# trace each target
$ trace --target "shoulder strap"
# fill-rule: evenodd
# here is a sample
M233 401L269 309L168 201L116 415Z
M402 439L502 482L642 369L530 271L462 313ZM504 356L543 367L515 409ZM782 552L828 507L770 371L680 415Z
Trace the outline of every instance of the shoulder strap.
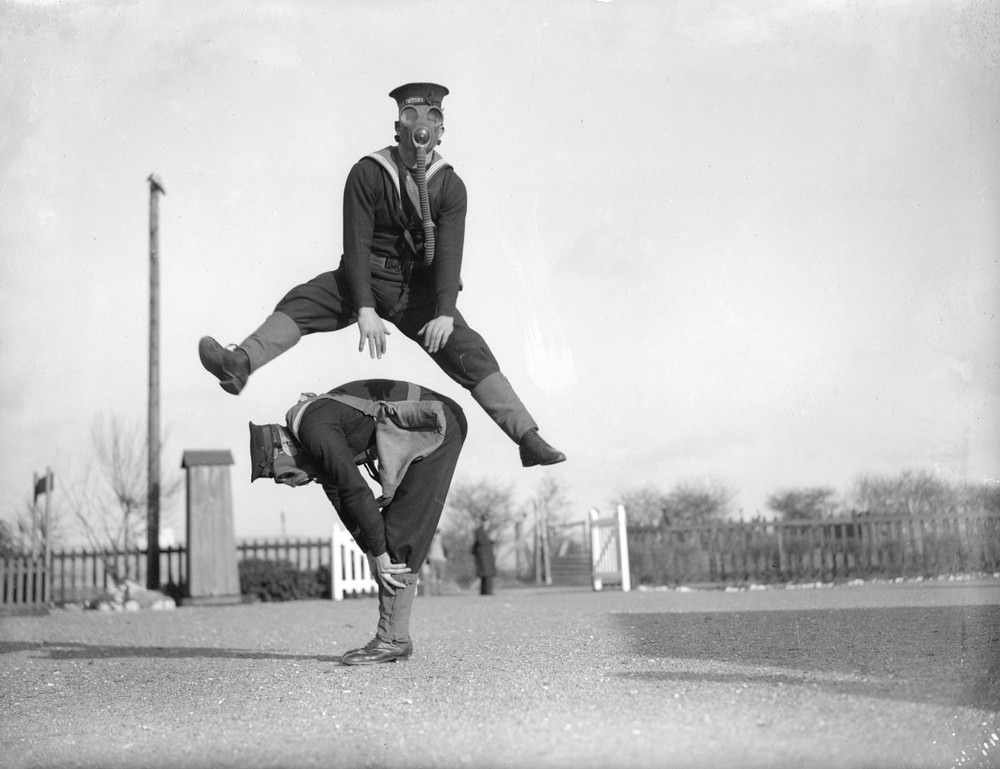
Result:
M317 401L325 399L338 401L354 408L373 418L377 417L380 411L379 402L345 394L332 394L328 393L317 395L310 393L304 393L299 400L286 414L286 426L296 441L300 441L298 433L303 414L308 407Z
M303 393L298 403L289 410L286 415L286 426L297 442L302 416L307 407L319 400L325 399L337 401L355 409L374 419L378 418L382 413L383 405L398 401L373 400L347 394L334 392L317 395L310 393ZM419 385L406 381L407 393L404 401L420 401L420 389Z

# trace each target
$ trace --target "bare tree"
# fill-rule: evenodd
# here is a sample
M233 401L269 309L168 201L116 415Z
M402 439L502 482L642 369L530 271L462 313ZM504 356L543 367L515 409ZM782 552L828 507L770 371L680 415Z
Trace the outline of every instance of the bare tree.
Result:
M569 507L569 502L558 480L550 475L545 475L539 482L535 493L530 501L529 505L540 511L544 519L552 526L565 520Z
M443 531L443 543L447 553L449 573L464 587L475 578L476 571L471 552L474 530L485 516L487 530L492 540L499 542L504 532L516 522L512 490L492 480L482 479L453 486L449 494L442 527Z
M486 520L486 528L492 537L496 537L512 525L515 520L513 497L511 489L488 479L481 479L477 481L457 485L452 488L447 501L447 518L449 531L471 537L472 532L484 517Z
M80 479L64 489L66 503L91 546L98 550L126 551L137 547L146 536L147 486L147 446L145 434L134 422L127 422L115 416L95 418L91 433L93 456ZM161 500L165 508L179 493L183 485L178 473L174 473L161 485ZM131 574L119 574L118 579L130 578Z
M630 525L641 526L659 526L664 523L665 495L660 489L650 483L638 488L629 490L622 493L618 502L625 507Z
M558 553L568 547L581 545L571 537L578 527L566 523L570 504L558 480L549 474L540 479L533 496L520 509L519 519L515 524L515 564L517 576L526 578L537 576L537 572L544 567L542 561L549 557L544 553Z
M855 508L873 515L896 516L909 516L951 512L956 508L956 496L950 484L927 471L905 471L897 475L863 475L856 479L851 494L852 503Z
M43 552L47 543L50 548L58 545L62 538L63 522L62 505L49 501L48 517L43 513L42 504L28 499L23 501L14 521L16 529L15 539L24 552L32 551L36 554Z
M976 484L964 484L958 488L957 492L959 509L964 513L985 514L995 514L1000 513L1000 482L995 481Z
M726 518L731 514L735 492L720 479L709 477L679 482L667 494L651 483L619 494L619 502L625 507L630 525L645 526L680 525L698 524Z
M767 506L778 514L783 521L814 520L832 515L837 507L834 489L827 487L807 487L809 488L785 489L770 494L767 499Z
M0 558L21 554L22 549L17 540L12 526L6 521L0 519Z
M36 478L35 489L22 497L16 498L11 494L3 503L6 508L8 545L23 553L43 553L46 546L57 547L65 540L66 523L66 513L61 492L53 494L52 487L35 494L44 478Z
M667 525L683 525L707 523L729 517L735 492L722 481L713 477L706 478L678 483L663 500L663 514Z
M109 417L98 417L92 428L92 440L98 465L117 504L116 514L111 518L113 524L105 527L105 532L112 535L112 543L121 549L128 550L145 534L147 499L147 451L144 434L134 423L127 423L113 415Z
M914 516L955 513L962 514L993 513L1000 512L1000 484L995 482L975 483L951 483L925 470L909 470L896 475L862 475L855 480L851 494L852 505L857 509L874 515L895 516Z

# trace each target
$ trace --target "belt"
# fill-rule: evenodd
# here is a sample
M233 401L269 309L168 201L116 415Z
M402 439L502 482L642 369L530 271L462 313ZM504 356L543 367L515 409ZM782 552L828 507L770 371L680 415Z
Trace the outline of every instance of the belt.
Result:
M370 263L387 271L392 272L402 273L406 270L412 269L415 265L415 260L408 258L403 259L370 255Z

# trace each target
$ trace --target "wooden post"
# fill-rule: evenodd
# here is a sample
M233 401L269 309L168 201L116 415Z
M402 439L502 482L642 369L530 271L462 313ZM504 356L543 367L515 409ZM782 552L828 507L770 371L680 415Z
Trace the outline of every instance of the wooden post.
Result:
M542 561L545 585L552 585L551 558L548 525L548 514L547 506L541 505L542 534L542 549L543 561Z
M339 521L334 521L331 536L331 565L330 569L331 589L331 599L335 601L343 600L344 596L344 590L343 586L344 578L344 564L343 553L341 547L342 536L339 530L343 528Z
M160 497L159 374L159 293L158 196L166 193L160 180L154 173L147 178L150 186L149 219L150 308L149 323L148 402L147 455L148 468L147 479L147 566L146 585L148 589L156 590L160 588L159 526L160 514Z
M619 565L621 570L622 592L629 592L631 588L629 554L626 515L625 507L620 503L617 507L617 521L619 545Z
M600 531L597 524L599 513L598 508L592 508L589 512L590 543L591 559L592 589L600 592L603 588L603 581L601 576L598 572L598 567L601 554L600 539Z

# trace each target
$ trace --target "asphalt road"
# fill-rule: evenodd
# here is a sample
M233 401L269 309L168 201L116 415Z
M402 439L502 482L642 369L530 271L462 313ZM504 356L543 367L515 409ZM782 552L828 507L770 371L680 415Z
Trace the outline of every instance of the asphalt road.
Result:
M805 590L597 593L584 590L509 590L488 598L472 594L417 598L412 625L417 650L411 661L371 667L342 667L338 655L369 640L375 626L375 600L320 601L115 613L56 611L48 616L0 618L0 766L16 769L31 767L551 767L1000 767L1000 580L974 583L874 585Z

